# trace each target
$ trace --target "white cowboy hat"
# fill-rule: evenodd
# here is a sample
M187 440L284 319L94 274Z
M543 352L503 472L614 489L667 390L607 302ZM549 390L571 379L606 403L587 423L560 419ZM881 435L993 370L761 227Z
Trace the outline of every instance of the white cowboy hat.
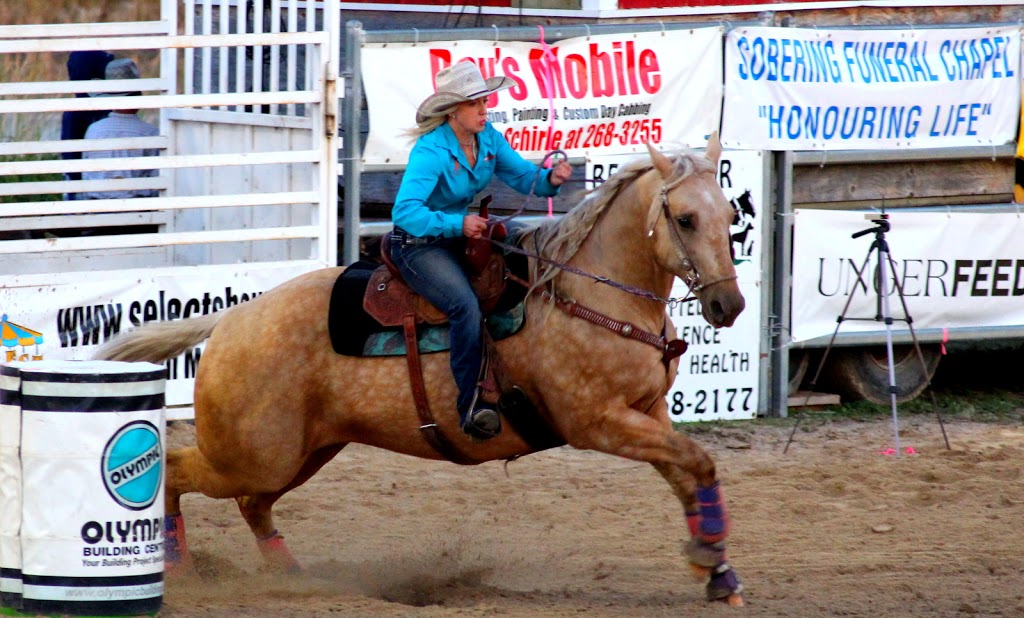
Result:
M510 78L502 76L491 77L485 80L477 66L470 61L462 61L438 71L435 77L436 92L425 99L418 108L416 118L418 124L429 118L446 114L455 104L478 99L511 87L514 83Z

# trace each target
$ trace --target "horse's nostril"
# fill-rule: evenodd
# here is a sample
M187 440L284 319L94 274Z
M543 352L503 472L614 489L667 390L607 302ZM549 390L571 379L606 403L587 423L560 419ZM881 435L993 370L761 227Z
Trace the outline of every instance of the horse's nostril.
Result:
M724 308L720 301L716 300L712 302L710 307L712 315L717 322L721 322L725 314Z

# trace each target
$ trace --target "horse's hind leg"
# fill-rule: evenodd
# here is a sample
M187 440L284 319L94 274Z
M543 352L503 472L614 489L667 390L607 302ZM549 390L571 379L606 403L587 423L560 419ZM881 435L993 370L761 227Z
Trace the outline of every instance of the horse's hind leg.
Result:
M283 488L276 492L241 496L236 498L241 513L257 540L257 545L265 561L275 570L293 573L301 571L301 566L291 553L273 522L272 507L281 496L305 483L328 462L336 456L346 444L341 444L321 448L310 455L294 478Z
M165 570L170 576L179 572L191 570L193 565L186 538L184 521L180 506L180 497L185 494L198 491L189 470L192 461L201 456L196 446L169 451L167 455L167 476L165 488L164 553Z

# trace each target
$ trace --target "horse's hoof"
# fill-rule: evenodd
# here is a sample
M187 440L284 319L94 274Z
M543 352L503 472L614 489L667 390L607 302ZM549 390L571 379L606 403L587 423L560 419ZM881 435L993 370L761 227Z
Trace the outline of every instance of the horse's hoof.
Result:
M690 563L689 565L693 579L697 582L702 582L707 581L710 577L712 572L711 568Z
M301 564L294 558L284 541L284 537L275 531L269 538L257 540L257 544L262 556L269 566L275 571L290 574L300 574L303 570Z
M172 561L168 561L165 557L164 572L164 576L169 579L174 579L197 575L196 567L189 556Z
M712 601L724 601L731 606L738 607L743 606L744 602L741 593L744 587L738 576L728 563L723 562L715 568L706 586L707 600Z

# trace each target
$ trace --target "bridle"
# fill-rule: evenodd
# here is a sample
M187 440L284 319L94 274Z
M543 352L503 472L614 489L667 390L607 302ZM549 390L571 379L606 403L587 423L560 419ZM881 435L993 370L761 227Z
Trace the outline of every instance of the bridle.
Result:
M663 184L659 192L659 197L661 204L661 214L654 222L648 233L649 238L653 236L655 228L659 219L664 216L675 243L675 247L681 258L681 265L686 274L681 278L688 287L688 294L698 293L720 283L737 279L736 275L724 277L707 282L703 282L701 276L687 250L679 228L679 224L672 218L668 203L668 192L682 182L686 178L680 177L670 183ZM732 248L730 242L730 253Z
M678 227L678 223L672 218L668 203L668 193L684 181L687 176L681 176L669 183L664 183L659 190L661 212L665 218L681 258L681 265L686 274L681 278L687 286L687 293L682 297L665 298L651 291L587 272L564 263L540 255L540 249L530 252L513 245L490 238L490 242L506 251L532 258L566 272L572 273L621 290L633 295L656 301L671 307L698 300L695 294L721 283L737 279L736 275L721 278L705 283L690 256ZM565 151L553 150L546 154L538 171L531 188L535 187L540 170L545 162L552 156L560 154L568 159ZM509 216L494 221L493 224L504 223L520 215L525 209L525 204ZM654 220L647 236L652 237L658 220Z

